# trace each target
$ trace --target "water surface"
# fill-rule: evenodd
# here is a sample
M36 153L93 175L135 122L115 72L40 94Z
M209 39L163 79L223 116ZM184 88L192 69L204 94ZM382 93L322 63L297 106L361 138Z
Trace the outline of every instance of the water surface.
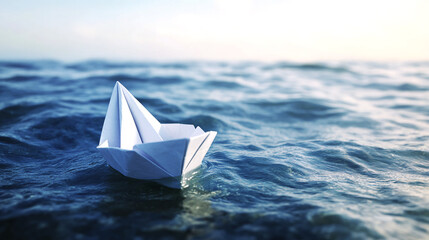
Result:
M269 63L251 62L180 62L166 63L89 61L70 64L53 61L1 61L0 67L0 239L18 238L27 239L123 238L258 239L288 238L309 239L428 239L429 233L429 62L388 63L378 62ZM163 123L178 122L199 125L205 130L215 130L218 134L201 167L183 190L174 190L149 182L129 179L109 167L96 149L111 92L116 81L120 81L156 117Z

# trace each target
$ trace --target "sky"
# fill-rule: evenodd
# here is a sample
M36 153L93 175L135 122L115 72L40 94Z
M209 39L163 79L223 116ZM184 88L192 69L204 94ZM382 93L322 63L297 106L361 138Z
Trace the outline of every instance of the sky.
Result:
M429 0L365 0L355 1L333 0L274 0L258 1L230 0L198 1L194 0L174 1L167 0L149 1L126 0L58 1L41 0L37 1L11 0L0 0L0 59L53 59L67 61L94 59L121 60L153 60L162 61L185 60L245 60L268 61L289 60L300 61L339 60L410 61L429 60Z

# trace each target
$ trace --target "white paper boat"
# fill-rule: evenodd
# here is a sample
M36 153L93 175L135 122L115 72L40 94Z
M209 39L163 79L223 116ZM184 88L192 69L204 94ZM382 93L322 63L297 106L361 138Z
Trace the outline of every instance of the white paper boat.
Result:
M193 125L185 124L162 124L120 83L116 82L110 101L104 122L99 144L97 147L109 165L127 177L154 181L169 187L177 188L181 188L181 184L182 176L199 167L204 157L211 145L217 133L214 131L205 132L199 127L195 128Z

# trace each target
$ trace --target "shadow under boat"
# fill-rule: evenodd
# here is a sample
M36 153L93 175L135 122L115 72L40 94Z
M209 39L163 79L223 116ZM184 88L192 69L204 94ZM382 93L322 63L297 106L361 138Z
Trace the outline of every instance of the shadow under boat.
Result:
M150 211L157 212L161 211L164 212L169 211L178 212L195 212L192 208L199 208L202 206L210 213L211 205L209 198L212 194L209 192L204 191L200 181L202 172L200 168L191 171L180 177L174 178L168 178L160 179L156 181L152 180L144 180L131 178L124 176L110 167L111 173L107 175L105 192L106 200L100 203L100 207L111 214L116 215L125 215L136 212L145 212ZM176 185L181 183L181 188L171 188L164 185L171 184ZM161 181L162 186L156 182ZM187 204L192 201L192 205Z

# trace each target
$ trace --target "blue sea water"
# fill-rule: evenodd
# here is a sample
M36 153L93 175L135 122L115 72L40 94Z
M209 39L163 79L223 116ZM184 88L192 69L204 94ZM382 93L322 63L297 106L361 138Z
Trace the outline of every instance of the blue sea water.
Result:
M1 61L0 69L0 239L286 239L429 239L429 62L329 62L307 63L281 62L270 63L254 62L174 62L170 63L89 61L73 63L50 61ZM162 123L177 122L199 125L205 130L215 130L218 134L201 167L182 190L170 189L155 183L127 178L108 166L96 148L112 89L116 81L120 81Z

